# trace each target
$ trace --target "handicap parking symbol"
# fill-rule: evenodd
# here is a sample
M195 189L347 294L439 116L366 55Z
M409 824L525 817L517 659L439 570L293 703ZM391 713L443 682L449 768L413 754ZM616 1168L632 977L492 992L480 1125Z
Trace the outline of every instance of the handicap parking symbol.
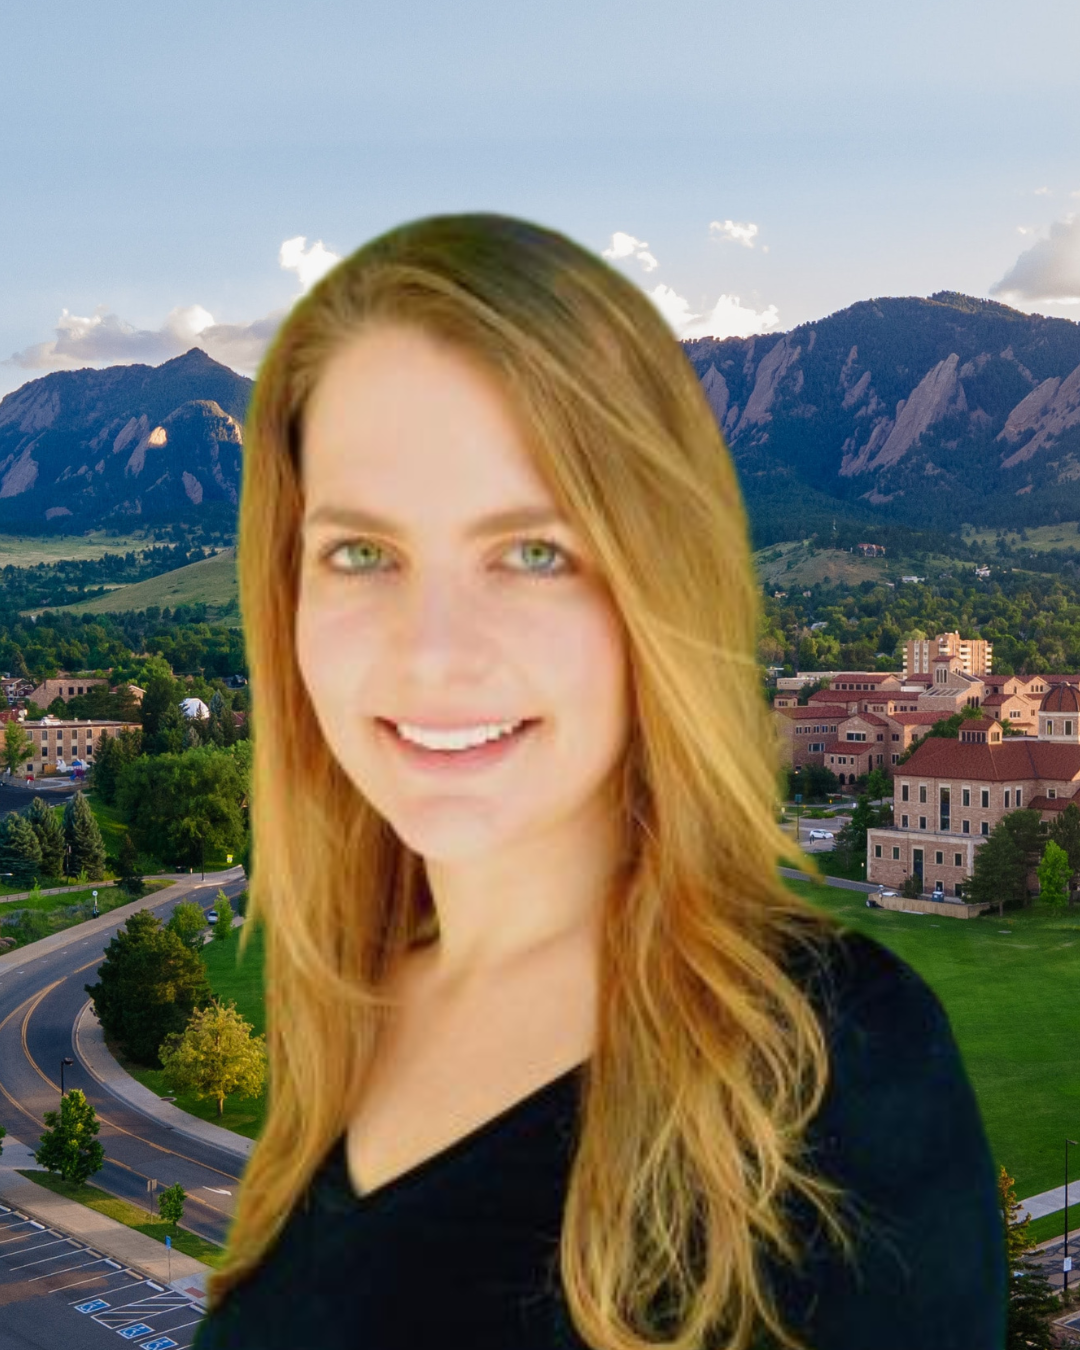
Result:
M141 1350L170 1350L178 1344L173 1340L165 1336L143 1343Z
M75 1305L77 1311L84 1314L97 1312L110 1306L107 1301L98 1298L90 1301Z
M143 1323L136 1323L119 1330L118 1333L123 1338L131 1340L139 1336L145 1335L152 1332L153 1328Z

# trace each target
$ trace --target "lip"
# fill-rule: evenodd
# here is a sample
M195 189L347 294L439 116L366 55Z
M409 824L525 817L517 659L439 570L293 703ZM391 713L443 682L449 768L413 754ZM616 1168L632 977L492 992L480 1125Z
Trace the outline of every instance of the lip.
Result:
M475 716L464 714L454 718L448 718L440 720L425 720L403 717L392 719L379 717L376 720L394 729L397 724L404 724L424 730L437 731L456 730L481 726L512 724L537 720L517 716L509 717Z
M525 724L512 734L467 750L450 752L426 749L401 737L391 722L378 718L379 732L408 766L435 774L452 774L480 770L494 766L511 757L519 746L528 740L540 719L521 719Z

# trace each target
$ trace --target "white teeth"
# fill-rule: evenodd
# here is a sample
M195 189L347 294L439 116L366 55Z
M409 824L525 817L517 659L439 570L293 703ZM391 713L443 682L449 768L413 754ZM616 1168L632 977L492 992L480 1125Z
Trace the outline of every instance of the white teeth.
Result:
M402 723L394 723L402 738L430 749L443 750L461 750L480 745L511 733L524 723L488 724L471 728L440 730L426 729Z

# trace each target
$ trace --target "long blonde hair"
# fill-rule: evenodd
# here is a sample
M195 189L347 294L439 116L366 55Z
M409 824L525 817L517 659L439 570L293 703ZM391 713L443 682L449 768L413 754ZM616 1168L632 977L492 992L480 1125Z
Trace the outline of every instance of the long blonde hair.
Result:
M801 1135L821 1101L828 1070L825 1040L811 1001L784 967L791 950L816 951L832 924L782 885L777 860L796 851L776 823L777 747L756 664L759 601L742 501L730 457L691 365L648 298L615 270L556 232L496 214L431 217L388 232L340 263L291 311L262 363L247 420L237 562L253 695L254 755L251 816L255 849L249 915L265 929L270 1096L267 1120L245 1170L224 1267L210 1280L213 1304L264 1256L330 1145L346 1127L349 1098L370 1060L387 1004L379 985L397 958L435 924L423 865L353 786L323 740L294 656L303 409L329 358L373 322L407 323L478 358L499 382L550 492L597 558L628 631L635 723L620 777L627 864L603 911L598 1039L584 1078L577 1145L565 1203L559 1274L578 1334L598 1350L697 1350L706 1345L741 1350L763 1324L786 1345L800 1344L780 1323L761 1269L761 1255L798 1259L785 1201L800 1194L841 1238L834 1189L803 1166Z

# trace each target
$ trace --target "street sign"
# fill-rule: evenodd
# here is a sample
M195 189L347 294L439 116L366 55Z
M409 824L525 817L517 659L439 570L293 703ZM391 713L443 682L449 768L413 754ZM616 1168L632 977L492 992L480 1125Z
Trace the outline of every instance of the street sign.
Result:
M230 865L232 863L233 857L232 853L227 853L227 861Z
M1063 1260L1063 1272L1070 1272L1072 1269L1072 1257L1066 1256Z

